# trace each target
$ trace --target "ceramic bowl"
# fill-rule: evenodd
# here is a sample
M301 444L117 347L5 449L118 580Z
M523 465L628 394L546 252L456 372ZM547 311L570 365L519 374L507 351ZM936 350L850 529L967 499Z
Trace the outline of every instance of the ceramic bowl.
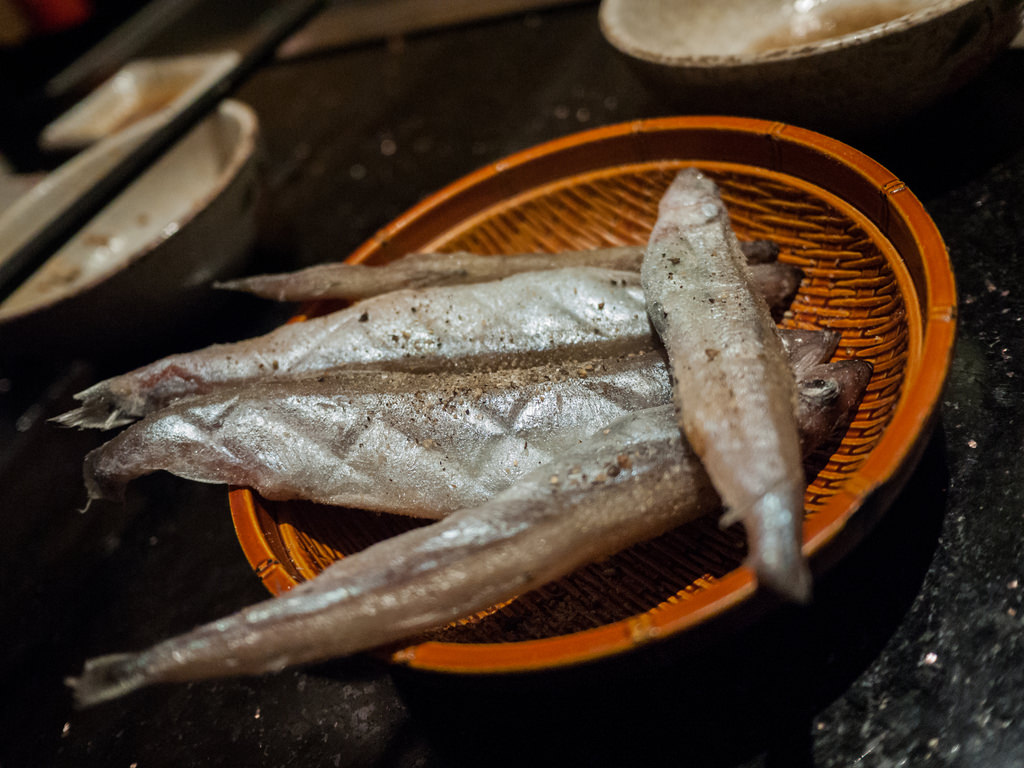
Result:
M237 101L224 101L83 227L0 305L0 352L69 350L87 357L109 346L161 337L180 324L195 320L188 315L209 299L208 283L241 271L255 239L255 211L258 192L257 166L258 120L251 108ZM159 116L152 116L90 147L44 178L0 216L0 241L6 249L23 240L49 211L86 192L95 179L142 141Z
M561 250L645 242L654 221L660 196L680 168L696 165L718 181L738 235L744 239L769 238L780 244L782 260L802 267L806 276L784 322L788 327L837 329L842 337L837 356L866 358L874 364L873 378L852 424L807 489L804 549L819 574L852 546L888 506L915 465L932 426L951 355L956 314L954 284L947 253L933 222L909 189L892 174L849 146L804 129L751 119L691 117L645 121L602 128L529 149L487 167L438 192L386 227L350 257L353 262L381 263L413 251L464 250L489 253ZM578 571L482 616L384 653L392 661L420 669L457 673L492 673L543 670L611 657L674 637L714 634L710 627L737 626L771 603L742 564L745 538L736 528L722 531L711 516ZM233 489L229 498L239 541L256 574L274 595L314 576L337 559L421 523L399 516L289 502L270 502L245 489Z
M874 130L906 118L968 82L1010 43L1020 26L1021 0L717 0L603 0L599 13L600 27L607 40L627 57L645 79L681 112L734 114L782 120L833 133L856 133Z
M68 111L45 127L39 138L40 147L49 151L76 151L155 114L167 120L196 100L200 94L237 65L240 55L235 52L211 53L135 60L127 64Z

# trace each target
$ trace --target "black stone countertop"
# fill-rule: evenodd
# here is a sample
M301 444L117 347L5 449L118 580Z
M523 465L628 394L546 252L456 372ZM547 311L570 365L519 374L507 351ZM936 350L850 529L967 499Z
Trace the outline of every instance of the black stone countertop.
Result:
M1019 466L1024 446L1024 94L1024 51L1009 51L972 85L901 127L848 141L888 167L921 198L947 241L958 282L960 332L937 431L904 491L872 533L820 581L813 606L780 608L747 630L694 650L669 643L637 659L555 675L480 680L402 671L366 656L263 677L151 688L86 711L75 711L62 681L91 656L143 646L266 597L237 546L224 490L158 475L133 484L123 504L96 503L82 515L81 457L104 437L54 428L44 419L69 408L71 391L169 350L165 339L143 353L115 353L112 359L7 363L0 373L0 766L423 766L552 763L623 766L654 760L697 766L959 766L983 768L1024 765L1024 486ZM260 113L265 140L265 207L253 270L291 268L342 257L423 196L488 162L542 141L599 125L672 113L602 41L591 4L415 36L264 67L237 94ZM287 310L240 298L185 340L192 346L249 335L279 323Z

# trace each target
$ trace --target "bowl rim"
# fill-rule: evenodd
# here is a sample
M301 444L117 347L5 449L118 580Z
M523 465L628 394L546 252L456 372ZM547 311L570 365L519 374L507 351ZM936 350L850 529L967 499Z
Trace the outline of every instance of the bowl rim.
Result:
M421 201L368 239L345 260L357 264L386 248L397 254L406 250L405 233L423 217L434 213L442 219L468 210L480 211L523 190L512 182L535 178L536 167L556 156L565 163L558 179L576 175L587 162L578 150L604 142L625 142L639 146L637 162L671 159L694 162L733 162L791 175L842 199L857 210L891 242L895 238L921 253L921 269L913 281L924 283L915 297L920 305L920 365L909 369L889 425L857 473L830 500L830 507L841 504L844 514L804 527L804 550L813 564L832 561L862 537L900 489L929 437L950 364L956 329L956 290L948 253L938 229L922 204L899 179L877 162L852 147L818 133L779 122L725 116L688 116L637 120L579 132L525 149L460 178ZM501 643L453 643L430 640L387 652L390 661L423 670L448 673L483 674L536 671L567 667L632 650L655 638L675 635L712 620L726 620L757 593L755 576L743 565L687 599L685 612L670 603L605 626L548 638ZM253 491L232 487L228 499L240 545L252 568L272 594L280 594L295 583L274 551L275 532L266 530ZM738 152L729 139L756 146L762 162L710 157L723 142ZM688 154L664 157L665 143L681 133L694 139ZM834 191L835 185L854 183L862 187L855 203ZM786 157L808 173L827 173L831 183L781 168ZM853 527L847 524L873 498L871 519ZM463 205L479 189L487 195L487 202ZM429 241L435 235L413 232L416 243Z
M599 27L606 40L619 51L640 60L664 66L702 70L751 67L770 63L797 60L831 52L880 39L892 33L908 30L971 4L988 4L988 0L938 0L927 7L913 10L874 25L836 36L801 44L768 49L759 53L724 55L667 55L646 46L611 20L611 15L633 0L602 0L598 15Z
M241 169L255 154L259 130L258 116L249 104L233 99L225 99L191 129L197 129L208 120L225 118L237 121L240 129L239 138L213 182L189 207L183 215L166 225L154 236L126 255L116 268L101 272L70 291L61 291L22 308L8 312L0 311L0 324L34 315L89 292L138 261L162 243L172 238L197 216L230 185ZM20 217L29 209L46 203L45 197L50 190L84 166L106 153L140 141L163 120L157 113L135 123L80 152L44 178L0 215L0 223ZM82 227L87 228L109 208L109 203ZM130 186L152 169L148 168L117 196L116 200L130 191ZM175 151L187 137L188 133L167 150L164 156ZM65 242L50 258L64 248ZM173 224L173 232L167 229Z

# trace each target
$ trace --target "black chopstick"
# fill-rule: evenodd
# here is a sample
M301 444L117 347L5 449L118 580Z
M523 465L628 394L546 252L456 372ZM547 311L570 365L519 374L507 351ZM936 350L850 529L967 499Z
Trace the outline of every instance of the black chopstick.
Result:
M125 155L86 192L55 213L24 243L18 247L0 265L0 302L8 296L74 234L210 111L227 95L234 90L259 63L270 56L285 37L319 10L325 0L293 0L277 6L258 20L251 42L232 68L208 87L189 105L153 131L134 149Z

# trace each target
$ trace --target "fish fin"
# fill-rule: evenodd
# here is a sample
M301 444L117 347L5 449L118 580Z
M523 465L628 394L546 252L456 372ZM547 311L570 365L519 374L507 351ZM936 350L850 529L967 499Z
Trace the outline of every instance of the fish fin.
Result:
M91 429L108 430L132 423L135 419L124 414L120 409L110 406L107 402L99 400L92 400L87 402L78 408L68 411L52 418L48 421L64 427L70 427L82 429Z
M50 422L64 427L82 427L84 423L90 419L84 406L66 412L49 419Z
M65 683L73 690L76 707L81 708L92 706L121 696L146 685L150 682L140 668L137 654L121 653L102 656L86 661L82 675L76 678L66 678Z
M66 427L89 428L103 430L108 430L132 423L138 418L138 412L129 404L133 398L117 393L118 385L109 379L100 382L74 395L74 399L82 403L79 407L54 417L49 421Z
M737 509L731 509L726 510L719 519L719 525L721 529L726 529L738 523L741 523L743 519L741 512Z
M113 443L108 443L86 454L83 463L83 477L90 504L94 500L123 501L127 481L106 469L103 465L104 450Z
M795 353L790 358L790 363L797 378L805 376L816 366L827 364L838 346L840 335L836 331L829 329L806 332L804 343L795 345Z

